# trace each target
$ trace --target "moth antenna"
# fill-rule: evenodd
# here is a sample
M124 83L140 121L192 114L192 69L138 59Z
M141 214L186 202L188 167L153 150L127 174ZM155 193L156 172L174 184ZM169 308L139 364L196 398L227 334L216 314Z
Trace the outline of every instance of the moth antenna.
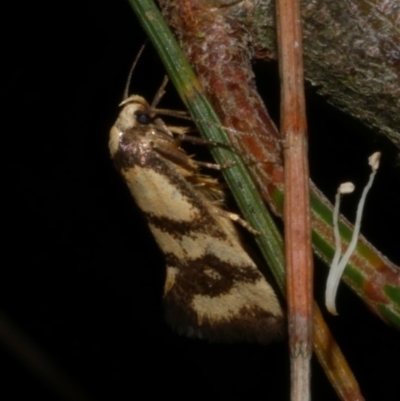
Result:
M148 40L147 39L140 49L133 63L129 72L125 88L123 95L123 101L127 99L129 95L129 88L131 83L131 79L135 68L138 61L141 55L147 44Z
M165 93L165 88L168 82L168 76L164 76L162 83L157 91L151 104L151 108L154 110L158 104Z

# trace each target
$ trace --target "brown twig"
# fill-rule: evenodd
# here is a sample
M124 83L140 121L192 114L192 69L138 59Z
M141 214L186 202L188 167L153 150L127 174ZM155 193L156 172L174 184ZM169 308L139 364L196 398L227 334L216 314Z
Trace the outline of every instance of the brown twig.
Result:
M305 111L304 84L300 11L299 2L295 0L277 0L277 9L278 43L281 86L281 134L284 140L285 192L284 201L285 244L287 296L288 308L289 341L291 364L291 401L298 401L310 400L310 364L313 340L312 329L313 258L311 244L311 229L309 187L309 174L307 152L307 127Z

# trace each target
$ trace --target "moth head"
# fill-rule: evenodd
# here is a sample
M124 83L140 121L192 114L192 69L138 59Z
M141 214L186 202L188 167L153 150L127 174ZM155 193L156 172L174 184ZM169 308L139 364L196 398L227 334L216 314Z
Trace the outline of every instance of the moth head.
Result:
M136 137L145 136L149 129L149 128L153 121L154 117L151 107L143 97L136 95L132 95L122 101L120 105L122 109L110 133L110 142L109 144L112 156L118 149L119 143L126 136L132 136Z
M132 95L126 99L120 105L122 109L116 121L115 126L123 132L128 130L135 129L141 129L146 127L150 125L154 117L154 113L152 112L151 108L147 102L144 98L138 95Z
M129 89L132 76L135 67L145 46L143 45L138 54L130 70L125 88L122 102L120 103L121 111L116 122L112 128L110 134L109 148L113 157L116 152L121 142L129 143L145 137L151 142L152 138L157 137L158 141L166 140L168 142L173 140L173 134L157 115L158 113L163 114L177 116L178 113L156 108L165 91L168 80L166 76L150 104L142 97L138 95L129 95ZM183 113L186 117L186 113L178 112L180 117Z

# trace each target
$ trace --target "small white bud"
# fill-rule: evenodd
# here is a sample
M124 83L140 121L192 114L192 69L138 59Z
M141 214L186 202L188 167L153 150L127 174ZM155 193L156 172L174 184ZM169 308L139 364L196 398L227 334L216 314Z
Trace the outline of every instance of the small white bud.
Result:
M381 152L375 152L368 158L369 164L371 167L373 172L375 172L379 167L380 160L381 154Z
M347 182L343 183L339 186L338 191L341 194L348 194L353 192L355 188L354 184L351 182Z

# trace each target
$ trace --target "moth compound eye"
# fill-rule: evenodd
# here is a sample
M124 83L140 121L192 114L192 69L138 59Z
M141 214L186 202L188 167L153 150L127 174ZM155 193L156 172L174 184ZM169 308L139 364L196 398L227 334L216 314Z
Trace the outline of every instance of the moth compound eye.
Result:
M144 125L148 125L151 121L149 114L141 112L138 112L134 114L136 114L136 118L139 123Z

